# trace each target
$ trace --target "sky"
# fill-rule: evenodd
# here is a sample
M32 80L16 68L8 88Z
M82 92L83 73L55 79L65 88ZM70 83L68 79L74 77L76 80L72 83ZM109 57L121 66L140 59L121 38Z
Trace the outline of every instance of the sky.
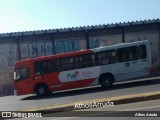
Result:
M0 33L20 32L27 31L43 30L54 29L66 28L95 25L104 24L109 24L113 23L126 22L130 21L155 19L160 18L160 0L0 0Z

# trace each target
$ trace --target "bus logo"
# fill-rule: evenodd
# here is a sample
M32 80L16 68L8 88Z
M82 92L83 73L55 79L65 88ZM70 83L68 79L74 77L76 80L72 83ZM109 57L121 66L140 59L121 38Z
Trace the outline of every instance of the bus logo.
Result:
M67 76L67 78L72 79L76 79L76 77L80 75L79 71L75 71L73 74L69 73L65 76Z

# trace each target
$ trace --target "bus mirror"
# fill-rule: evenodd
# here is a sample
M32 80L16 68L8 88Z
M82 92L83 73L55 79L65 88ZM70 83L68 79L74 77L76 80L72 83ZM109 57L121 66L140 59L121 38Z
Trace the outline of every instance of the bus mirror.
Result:
M16 72L14 72L14 80L16 80Z

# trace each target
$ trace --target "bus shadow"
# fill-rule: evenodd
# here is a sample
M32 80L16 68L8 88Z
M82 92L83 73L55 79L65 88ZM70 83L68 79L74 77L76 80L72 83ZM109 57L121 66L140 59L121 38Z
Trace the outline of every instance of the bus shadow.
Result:
M77 90L67 91L63 92L51 93L47 96L41 97L39 97L35 95L23 98L20 100L33 100L44 99L57 98L64 97L68 97L76 95L80 95L85 94L94 93L106 91L109 91L121 89L131 88L143 86L147 86L151 85L160 84L160 80L159 79L153 80L139 81L127 83L117 84L113 85L113 87L109 88L106 89L99 86L95 87L88 88Z

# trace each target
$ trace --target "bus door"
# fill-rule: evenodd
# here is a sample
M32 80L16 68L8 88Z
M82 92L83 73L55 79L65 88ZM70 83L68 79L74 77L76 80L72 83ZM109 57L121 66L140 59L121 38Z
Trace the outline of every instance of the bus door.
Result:
M150 56L151 57L149 54L149 48L147 51L147 45L146 44L140 45L139 48L139 60L137 68L139 69L137 69L138 71L137 75L145 76L150 74L150 70L151 64L150 66L151 62L150 64L151 60Z
M52 89L53 85L55 86L60 84L60 82L56 79L58 79L58 75L57 74L59 73L55 72L54 63L54 61L52 60L42 60L44 61L39 61L34 63L35 77L37 80L37 81L42 82L48 85L50 89L51 87Z
M140 66L139 59L139 51L138 46L133 46L129 47L123 48L118 49L118 63L119 61L118 66L118 78L119 82L121 80L125 80L135 78L139 76L140 67L139 64Z

